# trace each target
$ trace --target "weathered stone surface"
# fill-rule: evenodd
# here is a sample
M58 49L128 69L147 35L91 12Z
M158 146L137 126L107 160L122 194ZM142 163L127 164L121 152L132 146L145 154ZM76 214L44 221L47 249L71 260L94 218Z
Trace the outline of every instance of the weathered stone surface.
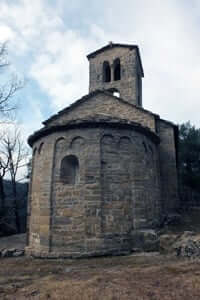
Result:
M32 175L29 194L28 219L28 246L25 251L30 255L44 257L79 257L99 255L116 255L128 253L134 249L139 248L146 251L158 251L159 241L155 232L147 229L151 229L159 225L166 206L163 202L173 195L172 201L176 201L176 163L173 125L160 120L158 116L142 108L139 80L142 75L142 68L137 47L124 47L120 46L90 57L90 89L91 93L57 114L44 123L45 127L30 137L29 142L33 149ZM101 73L104 60L115 61L117 55L120 60L122 73L120 80L114 80L112 75L110 84L102 82ZM97 88L108 90L114 87L120 91L122 98L114 97L110 92L103 90L97 92ZM170 162L170 166L165 165Z
M159 152L160 164L160 170L161 174L160 179L161 188L162 206L162 211L164 215L174 214L179 206L178 185L177 178L177 161L176 157L177 155L176 148L178 129L172 126L172 124L163 120L158 119L156 123L157 123L157 130L159 135L161 139L161 142L158 148Z
M139 51L137 47L116 47L115 44L111 44L108 48L104 47L104 51L98 53L98 55L89 55L88 57L90 64L89 70L90 74L89 79L90 77L89 88L90 92L99 89L106 89L104 90L114 89L120 92L120 96L127 101L134 104L138 105L142 105L142 99L138 99L141 94L141 77L143 77L143 72L139 54ZM121 74L121 80L114 80L114 62L117 58L119 59L122 67ZM103 64L106 60L110 66L111 70L111 78L110 82L104 82L103 73Z

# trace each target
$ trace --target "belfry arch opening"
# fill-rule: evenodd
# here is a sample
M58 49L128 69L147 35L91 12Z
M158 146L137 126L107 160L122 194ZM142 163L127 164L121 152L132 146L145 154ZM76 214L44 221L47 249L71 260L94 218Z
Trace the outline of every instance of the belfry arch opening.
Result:
M111 70L110 65L108 61L104 61L103 66L103 82L110 82L111 80Z
M60 173L60 179L63 183L67 184L71 184L74 185L79 183L79 162L76 156L72 155L68 155L63 158L61 162Z
M114 60L114 81L117 81L121 79L121 70L120 59L118 58Z

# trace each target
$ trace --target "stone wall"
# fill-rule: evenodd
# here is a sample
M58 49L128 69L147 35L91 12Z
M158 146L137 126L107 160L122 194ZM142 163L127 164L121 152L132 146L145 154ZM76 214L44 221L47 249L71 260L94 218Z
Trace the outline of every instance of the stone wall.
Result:
M49 136L39 140L34 144L33 151L33 157L32 172L31 181L29 187L28 211L27 218L27 233L28 243L32 249L39 249L41 244L46 251L49 247L50 223L50 217L51 213L50 208L50 198L51 192L52 176L54 145L54 137L53 139Z
M157 146L151 142L148 138L138 133L134 132L115 130L107 130L101 142L102 180L102 189L103 193L102 198L103 207L105 214L104 227L108 229L104 232L112 231L113 224L117 228L117 232L130 232L134 229L152 228L154 222L159 224L160 206L160 181L158 169L158 163Z
M53 185L51 201L52 212L51 233L51 252L65 253L69 255L74 254L87 253L87 238L91 239L97 236L100 231L100 216L98 213L101 201L100 172L100 161L98 139L99 132L93 129L84 131L78 130L73 130L63 134L63 138L56 141L54 160ZM61 181L60 172L60 165L63 158L70 155L73 155L77 157L79 162L79 181L74 185L65 183Z
M160 211L160 197L157 146L147 136L129 129L109 128L101 128L70 129L64 132L56 132L40 140L34 144L34 155L32 181L30 193L30 212L29 245L25 251L37 256L64 257L126 253L132 249L132 241L131 237L134 230L152 227L159 221ZM78 170L79 174L76 184L66 184L61 177L61 163L62 159L72 155L78 158L79 166Z
M27 253L38 256L51 257L70 257L111 254L120 254L130 252L132 248L137 248L137 244L134 234L141 230L150 229L160 224L162 214L173 213L178 206L175 131L174 125L158 118L160 117L142 108L142 83L143 71L138 48L134 46L115 44L111 44L89 55L90 71L90 93L44 122L45 127L30 137L29 142L33 147L33 169L29 197L28 221L29 227ZM120 97L113 97L113 91L119 91ZM111 69L111 79L109 69L103 73L103 65ZM115 63L117 74L114 81L113 75Z
M75 109L67 110L63 111L59 116L59 118L54 118L48 122L48 126L62 125L70 120L79 119L90 116L94 116L97 114L102 114L120 118L136 122L143 126L148 128L155 132L155 118L154 114L142 109L132 105L130 105L124 101L120 101L119 99L100 92L96 95L77 105Z
M104 89L106 90L111 89L115 89L119 91L122 98L129 102L133 104L138 105L138 96L139 90L141 93L141 87L139 89L138 76L142 76L136 49L132 49L119 47L110 48L94 57L89 60L90 64L89 71L89 91L91 92L98 89ZM121 68L121 80L115 82L113 76L114 61L116 58L120 58ZM108 61L111 67L111 82L103 82L103 61Z
M163 120L158 120L157 123L158 133L160 137L161 141L159 147L160 167L161 179L162 201L162 208L163 214L174 213L179 206L178 188L177 175L176 153L175 138L175 128L170 123Z

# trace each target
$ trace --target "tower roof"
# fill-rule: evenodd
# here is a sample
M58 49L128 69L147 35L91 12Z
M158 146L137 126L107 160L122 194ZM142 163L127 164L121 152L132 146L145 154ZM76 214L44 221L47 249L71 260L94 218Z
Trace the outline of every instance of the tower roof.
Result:
M140 54L139 47L136 45L132 44L128 44L114 43L110 42L110 43L103 47L87 55L88 60L90 60L90 59L95 57L100 53L105 51L109 49L116 48L114 47L129 48L131 51L131 49L135 49L137 53L139 60L140 65L142 73L143 78L144 77L144 73L141 59Z

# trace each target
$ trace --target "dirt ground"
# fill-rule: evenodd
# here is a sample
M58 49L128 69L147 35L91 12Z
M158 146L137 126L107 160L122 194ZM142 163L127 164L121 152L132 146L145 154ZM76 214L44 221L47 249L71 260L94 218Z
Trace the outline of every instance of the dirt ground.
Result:
M187 300L200 300L200 260L193 261L180 259L172 256L141 254L139 255L134 255L114 257L104 257L72 260L66 259L37 259L24 257L12 258L0 258L0 300L9 299L21 300L26 299L79 300ZM185 230L193 230L200 233L200 210L184 214L183 223L173 228L167 228L167 232L181 233ZM16 235L16 236L0 238L0 248L23 248L25 244L25 235Z
M38 259L22 257L16 258L6 258L0 259L0 299L54 299L85 300L116 300L120 299L143 300L167 300L172 299L177 300L200 299L200 262L181 260L174 257L155 255L150 256L144 255L137 256L129 255L131 256L108 257L72 260L58 260Z

